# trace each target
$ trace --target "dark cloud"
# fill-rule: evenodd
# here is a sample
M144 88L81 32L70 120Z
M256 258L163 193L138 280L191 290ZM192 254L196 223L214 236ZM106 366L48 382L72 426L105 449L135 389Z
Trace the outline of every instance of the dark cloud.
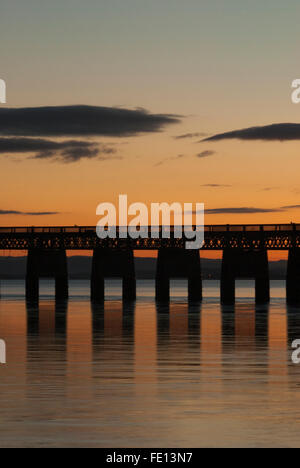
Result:
M300 209L300 205L289 205L288 206L284 206L280 209L284 210L295 209Z
M114 156L117 150L110 146L99 143L97 144L93 142L73 140L61 141L59 142L45 139L23 138L0 138L0 154L33 154L32 159L40 159L55 160L66 163L76 162L82 159L98 159L102 160L107 159L115 159L118 157Z
M246 207L225 207L217 208L205 209L205 214L209 215L226 214L254 214L275 213L279 213L288 211L294 209L300 209L300 205L290 205L288 206L284 206L276 208L268 208ZM198 213L194 210L191 214L195 215Z
M0 135L4 136L51 137L82 136L102 136L121 137L134 136L143 133L160 131L167 125L180 122L179 116L166 114L152 114L143 109L138 109L132 110L117 108L75 105L75 106L42 107L34 108L0 108Z
M225 188L232 187L232 185L224 184L216 184L210 183L212 184L202 184L201 187L216 188Z
M206 209L205 212L207 214L252 214L269 213L273 213L284 212L293 209L300 209L300 205L290 205L288 206L284 206L277 208L272 208L268 209L268 208L245 207L240 207L220 208Z
M281 123L272 125L252 127L214 135L201 141L203 142L212 141L218 141L226 139L252 140L275 141L287 141L300 140L300 124L290 123Z
M60 214L57 212L26 212L14 210L0 210L0 215L13 215L32 216L49 216Z
M203 137L207 136L207 133L189 133L185 134L172 137L177 140L185 139L196 138Z
M206 209L205 212L207 214L250 214L269 213L274 213L282 211L282 209L267 209L263 208L247 207L231 207L229 208L222 208Z
M202 151L202 152L197 154L197 158L204 158L212 156L217 153L215 151L207 150L206 151Z

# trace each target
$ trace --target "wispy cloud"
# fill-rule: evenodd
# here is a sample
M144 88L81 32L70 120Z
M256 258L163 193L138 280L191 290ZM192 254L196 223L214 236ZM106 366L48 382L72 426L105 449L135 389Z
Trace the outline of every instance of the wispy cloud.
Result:
M199 132L197 133L188 133L180 135L174 136L173 138L177 140L186 139L198 138L207 136L208 135L207 133Z
M204 158L212 156L216 154L216 152L211 150L205 150L207 151L203 151L197 154L197 158Z
M190 157L189 155L180 154L178 155L173 157L167 158L158 162L155 165L154 163L154 167L157 167L162 165L168 162ZM208 150L197 154L196 157L200 159L202 158L206 158L215 155L213 154L218 154L214 151Z
M283 205L282 210L299 209L300 209L300 205L299 204L297 205L292 205L284 206Z
M13 154L31 154L30 158L44 160L51 160L66 163L71 163L79 161L82 159L94 159L103 160L121 158L116 156L116 149L105 144L98 143L87 141L72 140L58 141L54 141L46 139L24 138L18 138L0 138L0 154L12 155Z
M277 190L280 188L278 187L265 187L259 190L259 191L263 192L267 192L275 190Z
M300 140L300 123L278 123L280 124L275 124L263 126L258 126L236 130L228 132L217 134L202 140L202 142L217 141L228 139L251 140L274 141L287 141Z
M185 158L185 155L184 154L180 154L174 157L167 158L158 162L155 165L154 163L154 167L158 167L170 161L172 161Z
M202 184L201 187L214 188L227 188L232 187L232 185L226 184L221 184L211 183L209 184Z
M205 213L209 215L222 214L252 214L275 213L288 211L292 209L300 209L300 205L291 205L287 206L284 206L276 208L270 208L248 207L223 207L217 208L205 209Z
M51 216L56 215L61 213L57 212L30 212L14 210L0 210L0 216L7 215L11 215L30 216Z
M275 213L283 210L277 208L273 209L252 207L226 207L224 208L218 208L206 209L205 212L207 214L251 214L270 213Z

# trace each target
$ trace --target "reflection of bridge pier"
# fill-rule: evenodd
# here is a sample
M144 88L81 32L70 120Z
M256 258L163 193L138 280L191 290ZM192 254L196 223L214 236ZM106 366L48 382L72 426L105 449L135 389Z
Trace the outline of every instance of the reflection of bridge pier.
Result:
M175 249L169 248L161 248L158 252L156 279L156 299L160 301L164 301L168 302L170 299L170 278L188 278L188 295L189 301L202 301L202 283L201 274L200 255L198 250L187 250L180 248Z
M255 334L256 344L257 348L262 347L267 347L269 338L269 321L270 317L269 304L264 305L266 306L256 306L255 311Z
M98 340L103 339L104 333L104 303L93 303L91 304L92 324L92 328L93 344L98 342Z
M294 392L295 378L297 382L299 379L299 368L300 364L294 363L292 357L295 350L298 351L299 347L293 348L293 342L300 339L300 320L299 309L294 307L289 306L287 307L286 330L286 334L285 341L287 352L287 370L290 382ZM297 352L297 357L299 357L299 353Z
M246 306L242 305L236 306L222 306L222 333L223 351L228 353L232 349L250 350L254 351L262 346L267 347L268 343L269 321L269 309L268 305L265 307L248 305Z
M156 303L157 319L157 342L161 345L168 341L170 336L170 305L168 304L163 304L158 302Z
M67 317L68 301L56 302L47 303L37 304L27 303L27 373L34 383L35 379L38 379L35 391L35 385L30 385L30 398L35 398L40 399L40 375L42 374L46 384L45 387L48 392L56 382L58 371L60 378L66 376L67 357ZM38 405L36 409L38 415L40 415L41 407ZM35 395L36 391L39 393Z
M121 401L125 394L126 396L125 402L129 398L133 398L134 388L135 339L134 316L135 318L135 303L123 304L109 301L102 304L91 304L92 321L91 374L92 378L95 379L95 385L89 389L95 401L105 401L106 395L112 400L114 389L118 388L118 396L121 391ZM118 398L114 409L118 418L117 408L120 403L120 398Z
M221 302L224 304L234 304L235 300L235 280L238 278L255 278L255 289L256 303L267 303L270 299L270 288L269 279L268 258L266 250L255 250L251 251L229 248L223 251L222 269L221 278Z
M289 306L287 309L287 337L288 347L291 351L291 346L294 340L299 340L300 338L300 321L299 310L296 308Z
M222 340L223 346L227 346L230 339L231 340L235 335L235 306L226 306L224 304L221 308L222 320Z
M136 282L133 250L129 249L104 249L100 248L94 250L92 270L91 287L91 297L93 301L103 301L105 298L105 278L122 278L123 288L123 299L126 301L131 301L136 299Z
M44 334L44 333L53 335L57 337L66 337L67 319L68 301L57 301L40 305L38 302L34 302L26 301L27 319L27 332L28 336L38 336Z
M31 249L28 251L26 281L26 299L34 301L38 301L39 297L39 279L42 277L55 277L55 295L57 300L68 299L68 274L66 252L65 250L49 250Z
M190 348L200 349L201 337L201 304L188 304L188 340Z
M166 363L171 362L177 365L178 363L176 356L187 357L189 352L196 353L200 350L201 335L201 323L200 304L191 305L174 303L170 304L164 304L156 302L157 320L157 337L158 361L162 368ZM200 364L194 359L193 365ZM197 358L201 359L199 353ZM191 364L187 361L186 365Z
M300 305L300 249L295 248L289 250L288 262L287 273L286 291L287 303L290 305Z
M97 354L100 350L105 351L104 340L105 342L106 337L119 339L118 344L124 343L128 340L131 340L133 345L134 335L135 306L135 302L129 302L121 304L112 302L101 303L103 304L92 303L91 307L92 317L93 352Z

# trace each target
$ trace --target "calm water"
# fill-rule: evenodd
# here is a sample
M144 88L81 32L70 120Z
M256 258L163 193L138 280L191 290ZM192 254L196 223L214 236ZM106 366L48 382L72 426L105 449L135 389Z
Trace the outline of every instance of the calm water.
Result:
M300 313L286 309L284 282L272 282L272 301L269 307L256 309L253 303L254 293L251 282L238 283L237 293L238 299L235 309L220 309L218 282L204 282L205 299L201 306L188 307L185 301L186 285L183 281L173 286L172 293L174 297L169 309L156 307L153 295L154 282L141 280L138 284L138 299L135 306L122 308L119 283L108 283L108 300L104 308L91 306L89 299L89 283L85 281L71 281L71 298L67 304L55 304L53 300L53 283L42 283L40 309L25 306L23 282L2 282L2 299L0 303L0 337L6 341L8 364L0 367L0 447L14 446L155 447L251 446L300 446L300 366L291 363L291 342L300 336Z

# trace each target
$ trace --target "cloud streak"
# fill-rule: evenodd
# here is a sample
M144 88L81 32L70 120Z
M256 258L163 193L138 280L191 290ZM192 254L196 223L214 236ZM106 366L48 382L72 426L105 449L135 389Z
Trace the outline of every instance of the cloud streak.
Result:
M176 160L185 158L191 156L187 156L183 154L180 154L174 157L170 157L158 162L155 165L154 163L154 167L158 167L168 162ZM206 158L212 156L217 153L214 151L208 150L197 154L196 157L200 159L202 158Z
M174 157L167 158L154 164L154 167L158 167L166 163L167 162L176 160L185 158L185 155L184 154L180 154Z
M253 214L274 213L285 212L292 209L300 209L300 205L291 205L289 206L284 206L277 208L269 208L247 207L226 207L207 209L206 208L205 213L209 215L222 214Z
M284 206L283 205L282 210L299 209L300 209L300 205L299 204L297 205L292 205Z
M117 158L115 149L109 146L104 144L86 141L72 140L61 141L59 142L46 139L24 138L0 138L0 154L32 154L31 159L52 160L65 163L71 163L79 161L82 159L96 159L100 160L115 159Z
M138 108L133 110L110 107L88 106L75 105L75 106L40 107L30 108L0 108L0 135L5 136L48 137L100 136L119 137L123 137L134 136L145 133L162 131L168 125L181 122L179 116L167 114L152 114L146 110Z
M30 216L51 216L56 215L61 213L57 212L29 212L14 210L0 210L0 216L7 215L11 215Z
M212 156L216 154L216 152L211 150L205 150L207 151L202 151L202 152L197 154L197 158L201 159L204 158Z
M214 188L227 188L232 187L232 185L226 184L217 184L211 183L209 184L202 184L201 187Z
M283 210L279 209L269 209L265 208L247 207L229 207L227 208L220 208L206 209L205 212L207 214L251 214L270 213L275 213Z
M217 134L205 139L201 142L218 141L229 139L247 140L276 141L291 141L300 140L300 124L296 123L281 123L264 126L258 126L236 130L228 132Z
M172 137L176 140L189 139L203 137L207 136L207 133L203 133L199 132L200 133L188 133L180 135L179 135Z

